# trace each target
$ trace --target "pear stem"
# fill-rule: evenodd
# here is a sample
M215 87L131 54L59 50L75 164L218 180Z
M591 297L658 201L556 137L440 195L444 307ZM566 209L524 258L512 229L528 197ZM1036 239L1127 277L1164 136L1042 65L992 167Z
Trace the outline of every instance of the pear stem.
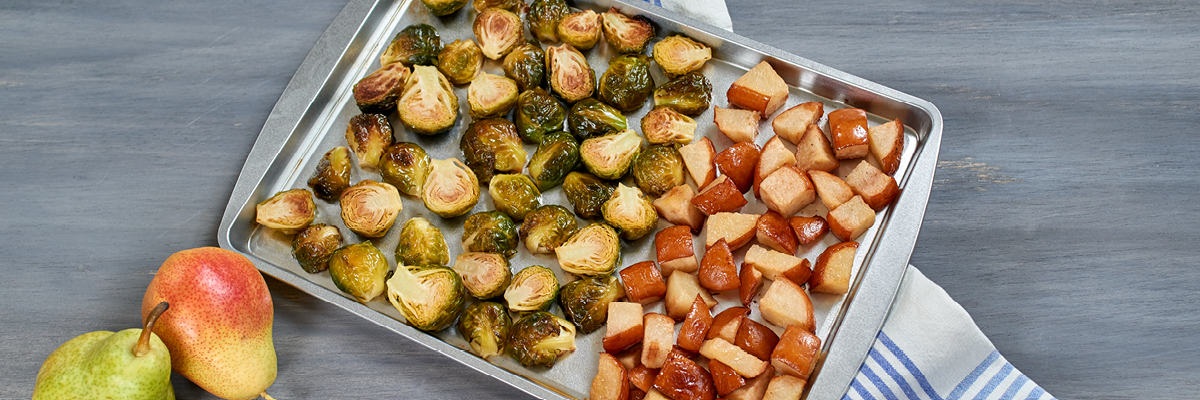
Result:
M275 400L274 398L269 395L264 391L259 395L263 398L267 400Z
M148 314L144 323L144 326L138 341L134 347L133 354L137 357L141 357L150 352L150 340L153 326L158 318L169 308L168 303L164 301L156 305Z

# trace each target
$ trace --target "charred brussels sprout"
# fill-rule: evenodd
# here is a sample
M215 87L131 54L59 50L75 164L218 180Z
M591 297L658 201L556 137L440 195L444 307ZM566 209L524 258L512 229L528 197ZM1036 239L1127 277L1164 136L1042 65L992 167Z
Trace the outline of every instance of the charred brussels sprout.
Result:
M397 104L397 109L401 122L410 129L419 134L430 135L442 132L453 126L457 117L458 107L458 98L453 92L452 87L449 82L435 67L427 66L415 66L413 72L406 81L404 92Z
M618 234L613 227L603 223L592 223L580 229L562 245L555 249L555 253L561 268L565 271L573 274L587 276L607 275L612 273L620 262L620 240Z
M461 279L452 269L442 266L424 266L411 268L399 267L386 283L388 300L404 317L409 324L423 331L438 331L452 324L460 313L465 302Z
M407 66L420 65L433 65L442 48L442 42L435 28L426 24L414 24L403 29L396 35L380 57L381 65L387 65L395 63L401 63Z
M649 19L640 15L632 17L626 16L613 7L607 12L603 13L602 18L603 22L602 26L607 41L616 52L629 54L634 53L643 53L648 43L655 35L655 30Z
M523 38L523 30L519 16L513 12L502 8L489 8L484 10L477 15L473 25L473 30L482 53L489 59L497 60L506 55L519 45Z
M473 118L478 119L498 117L502 118L517 104L518 87L515 81L505 77L484 72L471 82L468 91L468 97L469 113Z
M453 268L460 276L469 294L476 298L483 300L494 298L503 294L509 285L512 275L508 261L503 255L495 253L479 252L464 252L457 257Z
M653 145L639 153L633 162L630 169L637 187L650 196L658 197L672 188L686 183L682 156L674 147L659 145Z
M488 8L496 7L508 10L508 11L517 12L524 6L524 0L475 0L473 6L476 12L481 12Z
M561 20L565 18L570 11L568 5L562 0L534 0L530 5L527 16L530 31L538 40L549 42L556 42L559 40L556 32Z
M353 93L357 105L363 113L385 113L396 107L395 103L403 91L405 81L410 72L409 68L399 62L393 64L385 65L362 79L353 86Z
M468 0L420 0L430 11L434 16L444 16L452 13L464 7L468 2Z
M546 67L548 72L547 79L553 92L567 102L572 103L591 97L595 88L595 75L585 56L571 45L565 44L548 48L546 52Z
M448 247L442 232L425 218L416 217L407 221L403 226L395 253L395 260L398 265L412 266L435 265L449 265Z
M486 119L473 122L464 133L460 141L460 148L464 155L465 162L474 172L478 179L484 182L489 182L496 171L512 173L519 173L523 168L527 156L520 138L516 132L516 126L506 119Z
M558 205L544 205L527 214L519 230L520 235L523 239L527 249L534 254L552 254L555 249L566 241L578 228L575 216L567 209Z
M318 273L327 269L329 260L334 251L340 247L342 238L336 226L321 224L314 224L304 229L297 234L292 243L293 255L304 270L309 273Z
M564 42L573 46L581 50L588 50L595 46L599 39L601 31L601 19L600 15L591 10L586 10L569 14L561 20L556 31L558 38Z
M348 124L345 135L350 150L354 152L359 161L359 167L372 170L377 168L384 149L392 143L393 137L393 132L387 117L382 114L360 114L351 118Z
M467 213L477 204L480 196L479 182L475 174L459 160L451 158L444 160L432 160L428 176L423 187L422 199L427 209L444 218L456 217Z
M581 140L604 136L622 131L627 129L627 121L620 111L595 99L586 99L573 105L567 118L569 127L572 133Z
M601 78L599 84L598 97L606 103L620 110L627 112L635 110L642 106L654 91L654 84L646 57L640 55L624 55L615 57L611 60L608 68Z
M285 234L293 234L309 225L315 219L316 207L312 199L312 194L306 189L294 189L286 191L279 192L270 198L256 205L256 223L277 230Z
M482 302L470 305L463 312L458 321L457 327L461 335L469 344L474 353L483 358L487 358L504 354L507 339L512 323L507 311L502 304L494 302Z
M604 324L607 320L609 304L626 296L622 285L613 275L601 275L573 281L563 286L560 291L559 302L565 316L576 325L581 333L590 333Z
M402 210L402 204L399 192L395 187L389 184L370 180L363 180L343 192L340 198L341 216L346 226L354 232L365 237L380 237L384 236Z
M558 358L575 350L575 328L571 323L548 312L538 312L526 316L515 322L511 329L507 348L509 353L525 367L539 366L552 367Z
M559 102L538 86L520 93L513 119L519 135L526 143L540 143L547 133L563 130L563 124L566 118L566 111Z
M605 179L620 179L627 171L633 159L639 151L642 140L633 130L627 129L616 134L584 140L580 146L581 159L587 170L598 177Z
M697 123L691 118L669 107L661 106L653 109L642 118L641 123L642 131L649 143L654 144L665 144L669 143L686 144L694 140Z
M710 48L701 43L684 36L675 35L665 38L654 45L652 52L654 60L662 69L667 76L671 78L695 71L703 67L707 60L711 59L712 52Z
M553 271L543 266L533 265L523 269L514 276L504 295L508 308L517 313L536 311L545 311L554 301L559 289L559 283Z
M328 261L328 267L331 280L339 290L354 297L357 301L365 303L382 294L385 289L385 280L389 270L389 264L383 253L376 248L370 241L345 246L334 251Z
M658 214L651 201L637 188L619 184L610 199L603 204L602 209L605 221L620 231L620 237L629 240L636 240L653 231L657 224Z
M502 67L506 75L517 83L520 90L525 92L541 86L545 76L545 52L534 42L520 45L505 56L502 63Z
M343 190L350 186L351 174L351 162L348 147L338 146L326 153L320 161L314 173L307 182L317 197L328 200L337 199Z
M439 71L454 85L463 85L472 81L480 71L482 67L483 56L480 49L473 40L456 40L443 48L439 55L437 66Z
M500 254L510 259L516 254L519 235L517 227L514 221L504 213L495 210L475 213L465 219L463 235L461 241L463 250L469 252L488 252Z
M397 187L400 192L410 196L420 196L430 170L431 159L422 147L415 143L407 142L400 142L389 146L385 151L381 159L380 168L381 174L384 181Z
M710 103L712 87L708 79L702 74L695 72L691 72L664 84L655 89L653 97L655 106L664 106L689 116L696 116L708 109Z
M553 132L545 136L530 160L528 167L530 176L541 191L546 191L562 183L563 179L576 167L579 162L580 156L579 147L573 136L564 132Z
M520 174L503 174L494 176L489 185L489 193L496 210L504 213L517 221L523 220L527 214L537 208L540 204L540 192L534 183L528 176Z
M599 178L591 174L582 172L570 172L563 183L563 191L568 200L572 204L577 215L587 219L596 219L602 217L601 206L610 197L616 186L615 184Z

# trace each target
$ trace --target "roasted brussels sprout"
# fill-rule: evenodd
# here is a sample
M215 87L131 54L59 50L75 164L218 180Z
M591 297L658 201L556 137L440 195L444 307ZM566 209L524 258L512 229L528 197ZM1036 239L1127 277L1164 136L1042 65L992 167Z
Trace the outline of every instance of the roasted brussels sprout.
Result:
M477 15L473 25L473 30L482 53L489 59L497 60L509 53L521 43L523 38L523 28L519 16L513 12L502 8L487 8Z
M464 7L468 2L468 0L420 0L430 11L434 16L444 16L452 13Z
M398 190L392 185L372 180L363 180L343 192L340 198L341 216L346 226L354 232L365 237L380 237L384 236L402 210L402 204Z
M620 110L627 112L640 108L652 94L654 89L654 82L650 74L650 68L645 55L625 55L614 57L610 62L608 68L601 78L599 84L598 97L606 103Z
M513 220L504 213L495 210L479 212L471 215L465 220L463 236L461 240L463 250L469 252L488 252L501 254L507 258L511 258L516 254L519 235L517 227Z
M350 152L348 148L343 146L338 146L326 153L320 161L314 173L307 182L317 197L327 200L337 199L343 190L351 185L351 167Z
M620 231L620 237L629 240L636 240L653 231L658 221L658 214L651 201L637 188L619 184L610 199L603 204L602 209L604 220Z
M516 105L519 92L516 82L509 78L484 72L474 79L469 86L468 93L469 114L476 119L490 118L497 117L502 118Z
M652 50L653 58L668 77L672 78L701 69L707 60L711 59L712 50L708 46L687 37L678 35L672 35L656 43Z
M592 223L581 228L563 244L554 250L561 268L565 271L573 274L587 276L607 275L612 273L621 261L619 234L612 227L603 223Z
M469 294L478 299L485 300L500 296L508 287L512 277L508 260L502 254L483 252L464 252L457 257L453 268L460 276Z
M389 269L389 264L383 253L376 248L370 241L348 245L335 250L328 261L328 268L331 280L339 290L352 296L360 302L366 303L383 293L385 289L385 282Z
M581 50L588 50L595 46L599 39L601 31L601 19L600 15L591 10L584 10L582 11L569 14L560 21L556 31L558 38L564 42L573 46Z
M541 191L546 191L562 183L563 179L578 165L580 157L579 147L574 137L565 132L553 132L545 136L530 160L528 167L530 176Z
M566 115L566 111L558 101L538 86L520 93L513 119L519 135L526 143L541 143L545 134L562 130Z
M559 289L559 283L554 272L548 268L536 264L523 269L514 276L504 295L508 308L513 311L518 313L536 311L543 311L549 308L554 301Z
M549 42L556 42L559 40L556 33L561 20L570 12L568 5L562 0L534 0L530 5L526 16L528 20L530 32L539 40Z
M477 44L471 39L457 40L445 46L439 54L437 65L439 71L454 85L463 85L472 81L479 73L482 67L483 55Z
M453 158L444 160L431 160L429 173L424 185L422 199L427 209L444 218L450 218L466 214L478 203L480 195L479 182L475 174L459 160Z
M683 160L681 155L675 147L663 145L653 145L640 152L632 163L631 170L635 183L639 189L649 196L658 197L672 188L686 183Z
M277 230L285 234L293 234L309 225L315 219L316 207L312 199L312 194L306 189L294 189L276 193L273 197L256 204L256 223Z
M384 181L397 187L400 192L410 196L420 196L430 169L431 159L422 147L415 143L407 142L399 142L388 147L381 158L380 171Z
M573 205L575 214L586 219L595 219L602 218L601 207L607 200L615 189L616 185L588 173L576 171L569 173L562 184L564 193L568 200Z
M532 254L552 254L556 248L564 243L578 228L577 222L574 215L564 207L557 205L544 205L527 214L519 230L520 235L523 239L526 247Z
M615 8L611 8L608 12L603 13L602 18L603 22L602 27L607 41L616 52L628 54L633 53L643 53L648 43L655 35L655 30L649 19L640 15L630 17L623 14Z
M381 64L385 66L394 63L401 63L407 66L420 65L434 65L442 47L442 42L435 28L426 24L414 24L403 29L397 34L382 54L380 58Z
M518 12L524 5L524 0L474 0L473 6L477 12L481 12L487 8L496 7L505 9L514 12Z
M353 92L357 105L363 113L386 113L395 107L395 103L403 91L405 81L410 72L408 67L400 63L386 65L366 76L354 85Z
M410 129L419 134L430 135L442 132L453 126L458 114L458 98L453 92L452 87L449 82L435 67L427 66L415 66L413 72L406 81L404 92L397 104L397 109L401 122Z
M452 324L460 313L465 302L462 282L458 274L448 267L438 266L402 267L397 268L391 278L387 280L387 299L404 317L409 324L423 331L438 331Z
M300 231L292 241L293 255L304 270L309 273L318 273L327 269L329 260L334 251L340 247L342 238L337 226L322 224L314 224Z
M611 275L598 275L577 280L566 284L560 289L559 302L565 316L577 326L580 332L585 334L594 331L605 323L608 317L608 308L610 303L618 300L625 296L624 288L617 278Z
M489 193L496 210L504 213L516 221L523 220L528 213L540 206L540 192L532 180L528 176L521 174L501 174L494 176L489 185Z
M553 92L569 104L591 97L595 88L595 74L584 55L568 43L563 45L550 47L546 51L546 68L548 72L547 79Z
M580 146L581 159L587 170L598 177L605 179L620 179L627 171L633 159L638 153L642 140L634 130L627 129L616 134L584 140Z
M595 99L589 98L576 103L572 106L567 118L569 127L572 133L581 140L604 136L622 131L627 129L627 121L620 111Z
M669 107L660 106L654 108L642 118L641 123L642 131L649 143L654 144L665 144L669 143L686 144L694 140L697 123L691 118Z
M465 162L473 171L480 181L489 182L496 171L511 173L519 173L523 168L527 157L522 141L516 132L516 126L511 122L504 119L495 118L475 121L467 129L460 140L460 148L464 155Z
M653 97L655 106L664 106L689 116L696 116L708 109L710 103L712 87L708 79L702 74L695 72L691 72L668 82L655 89Z
M482 302L470 305L463 312L458 321L457 326L460 334L469 344L475 354L485 359L494 356L503 355L512 323L505 306L495 302Z
M506 76L514 80L522 92L528 91L541 86L545 76L545 53L536 42L527 42L515 48L504 57L502 67L505 72Z
M420 217L415 217L408 220L402 228L395 253L395 260L398 265L412 266L435 265L449 265L448 247L445 239L440 229L435 226L427 219Z
M558 358L575 350L575 328L571 323L548 312L537 312L520 318L511 328L507 347L508 353L526 367L539 366L552 367Z
M372 170L377 168L384 149L393 142L393 132L387 117L382 114L360 114L351 118L348 124L345 135L350 150L352 150L359 161L359 166L365 169Z

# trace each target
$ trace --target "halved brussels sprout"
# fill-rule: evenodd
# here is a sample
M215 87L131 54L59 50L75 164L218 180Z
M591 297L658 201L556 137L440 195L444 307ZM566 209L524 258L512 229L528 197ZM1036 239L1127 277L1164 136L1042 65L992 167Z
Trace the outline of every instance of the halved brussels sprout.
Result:
M585 56L571 45L563 43L563 45L549 47L546 52L546 67L548 71L547 77L552 91L568 103L573 103L591 97L595 88L595 75Z
M395 107L395 103L403 91L405 81L410 72L408 67L400 63L386 65L366 76L354 85L353 92L357 105L363 113L386 113Z
M672 188L686 183L682 156L675 147L663 145L653 145L639 153L632 163L631 172L637 187L650 196L658 197Z
M549 308L554 301L559 289L559 283L554 272L548 268L536 264L523 269L514 276L504 295L508 308L513 311L519 313L535 311L543 311Z
M508 260L502 254L483 252L464 252L457 257L453 268L460 276L469 294L476 298L483 300L494 298L503 294L509 285L512 277Z
M460 148L463 153L465 162L474 172L478 179L488 183L496 172L519 173L524 167L527 155L520 138L513 123L504 119L494 118L475 121L464 132L460 140Z
M454 85L463 85L472 81L479 73L482 67L483 57L481 50L472 39L457 40L445 46L439 54L437 66L439 71Z
M340 198L341 216L346 226L354 232L365 237L380 237L384 236L402 210L402 204L399 192L395 187L389 184L372 180L364 180L344 190Z
M458 98L453 92L452 87L449 82L434 66L415 66L413 72L406 81L404 92L397 104L397 109L401 122L410 129L419 134L430 135L442 132L453 126L458 114Z
M576 171L569 173L562 185L564 193L568 200L573 206L576 215L586 219L595 219L602 218L601 206L606 202L616 188L616 184L599 178L589 173Z
M574 137L565 132L553 132L544 136L542 141L531 158L528 167L530 176L541 191L546 191L562 183L563 179L578 165L580 158L579 146Z
M528 213L540 206L540 192L532 180L528 176L521 174L501 174L494 176L489 185L489 193L496 210L502 212L517 221L523 220Z
M380 58L381 64L385 66L394 63L401 63L407 66L420 65L433 65L442 48L442 42L435 28L426 24L414 24L403 29L397 34L382 54Z
M314 173L307 182L317 197L327 200L337 199L343 190L350 186L351 174L351 162L348 147L338 146L326 153L320 161Z
M519 92L516 82L506 77L490 74L483 72L471 82L468 91L469 114L476 119L480 119L497 117L502 118L516 105Z
M389 269L389 264L383 253L376 248L370 241L348 245L335 250L328 261L328 268L331 280L338 289L354 297L357 301L365 303L373 299L383 293L385 289L385 282Z
M591 10L584 10L582 11L569 14L560 21L556 31L558 38L564 42L573 46L581 50L588 50L595 46L599 39L601 31L601 19L600 15Z
M580 146L581 159L587 170L600 178L615 180L624 176L640 148L642 140L635 131L628 129L616 134L584 140Z
M519 230L520 235L523 239L526 247L532 254L552 254L556 248L564 243L578 228L577 222L574 215L564 207L557 205L544 205L527 214Z
M444 218L456 217L467 213L478 203L480 195L479 182L475 174L459 160L453 158L444 160L431 160L430 169L423 190L422 199L427 209Z
M507 348L509 353L525 367L539 366L552 367L558 358L575 350L575 327L569 322L550 313L542 311L528 315L518 320L511 328Z
M601 206L605 221L620 231L621 238L629 240L636 240L653 231L657 224L658 214L651 201L637 188L619 184L610 199Z
M387 117L382 114L360 114L351 118L346 129L345 136L350 150L352 150L359 161L359 166L365 169L372 170L377 168L384 149L393 142L393 132Z
M686 115L693 116L699 115L708 109L710 103L712 87L708 79L702 74L695 72L690 72L664 84L655 89L653 97L655 106L665 106Z
M392 277L387 280L387 299L404 317L409 324L423 331L438 331L452 324L460 313L465 302L462 282L458 274L448 267L440 266L424 266L420 267L398 267Z
M524 5L524 0L475 0L473 6L476 12L481 12L487 8L496 7L505 9L514 12L518 12Z
M585 334L594 331L605 323L608 317L608 308L610 303L618 300L625 296L624 288L617 278L611 275L601 275L580 279L566 284L560 289L559 302L565 316L577 326L580 332Z
M415 143L409 142L400 142L389 146L385 151L381 159L380 168L381 174L384 181L397 187L400 192L410 196L421 196L424 185L430 170L431 159L422 147Z
M541 143L545 134L562 130L566 115L566 111L559 102L538 86L521 93L513 116L513 120L520 136L527 143Z
M448 247L442 232L427 219L420 217L415 217L408 220L402 228L395 253L395 260L398 265L412 266L435 265L449 265Z
M660 106L654 108L642 118L641 123L642 131L649 143L654 144L664 144L668 143L687 144L694 140L697 123L691 118L669 107Z
M280 192L256 205L256 223L277 230L285 234L293 234L309 225L315 219L316 207L312 199L312 194L306 189L294 189Z
M670 79L702 68L707 60L711 59L712 50L708 46L687 37L678 35L672 35L655 44L652 51L653 57L655 61Z
M329 260L334 251L340 247L342 238L337 226L322 224L315 224L309 226L298 233L292 241L293 255L304 270L309 273L318 273L327 269Z
M461 335L468 343L475 354L483 358L487 358L504 354L507 339L512 323L507 311L502 304L494 302L482 302L473 304L467 307L459 318L457 326Z
M510 52L520 44L523 38L523 31L520 17L513 12L502 8L487 8L477 15L473 25L473 30L482 53L490 59L497 60Z
M545 53L536 42L527 42L514 49L505 56L501 66L505 72L506 76L516 81L521 91L525 92L541 86L545 76Z
M529 9L526 15L528 20L530 32L539 40L549 42L557 42L558 38L556 32L561 20L570 12L568 5L562 0L534 0L530 5Z
M589 98L576 103L572 107L567 118L570 131L581 140L604 136L623 131L628 128L627 121L620 111L593 98Z
M605 275L610 274L614 271L620 262L621 257L620 250L621 245L618 234L613 227L603 223L592 223L581 228L564 243L554 250L560 266L564 271L578 275L589 276Z
M430 11L434 16L444 16L452 13L464 7L468 2L468 0L420 0Z
M615 51L619 53L643 53L648 43L655 35L655 30L649 19L641 15L630 17L623 14L615 8L611 8L608 12L602 13L603 29L606 39Z
M620 110L627 112L640 108L652 94L654 89L654 82L650 74L650 68L645 55L623 55L612 58L606 71L602 76L599 83L598 97L606 103Z
M516 247L519 240L519 234L516 225L512 219L503 213L494 210L480 212L470 215L464 222L464 229L461 241L463 250L469 252L488 252L501 254L507 258L511 258L518 252Z

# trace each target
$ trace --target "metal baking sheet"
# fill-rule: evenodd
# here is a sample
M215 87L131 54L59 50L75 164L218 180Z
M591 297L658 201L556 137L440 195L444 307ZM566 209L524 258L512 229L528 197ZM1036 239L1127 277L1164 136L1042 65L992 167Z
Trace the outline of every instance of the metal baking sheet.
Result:
M221 221L218 237L221 246L247 255L261 271L323 299L541 399L584 399L596 370L604 329L577 337L577 350L550 368L525 368L508 356L484 360L474 355L453 327L431 335L408 326L383 296L363 305L337 290L326 273L308 274L290 257L290 237L254 224L254 205L279 191L304 187L323 153L345 143L344 134L348 119L360 113L351 97L352 84L379 67L378 57L397 31L417 22L436 26L444 43L474 37L470 27L476 13L469 6L447 17L435 17L416 0L351 0L313 47L271 113L247 159ZM712 105L726 107L725 89L747 70L765 59L791 87L785 109L805 101L824 102L826 112L847 107L867 109L871 126L899 117L906 124L903 160L896 177L903 191L896 201L878 214L876 224L860 238L850 293L840 296L813 294L818 336L823 340L821 360L810 383L807 399L841 399L884 321L916 241L933 178L942 128L941 113L930 103L649 4L602 0L568 1L573 7L601 12L614 6L627 14L643 14L656 24L659 38L681 32L714 48L713 58L702 71L714 85ZM460 100L460 116L451 131L434 136L416 135L402 126L393 112L390 116L397 141L413 141L424 147L433 158L462 158L457 141L468 122L465 86L454 89ZM439 226L448 240L452 257L462 252L459 241L464 217L444 219L427 211L419 199L406 197L395 228L382 238L371 240L392 260L400 226L411 217L424 216ZM655 259L652 234L637 241L623 243L623 267L639 261ZM318 200L318 222L339 226L347 243L365 240L344 228L337 204ZM553 256L535 256L522 249L512 261L513 272L532 264L556 268L563 283L574 278L560 271ZM708 136L719 150L732 144L712 123L712 110L697 117L698 135ZM603 41L585 54L598 75L604 72L611 55ZM822 242L801 247L798 254L814 262L818 253L838 239L827 234ZM542 195L542 204L568 204L558 187ZM725 293L713 313L738 304L735 293ZM353 180L380 179L378 173L354 167ZM827 211L819 201L801 211L799 215L824 215ZM646 106L628 115L630 126L640 131L637 121L652 107ZM763 120L757 142L761 145L772 136L768 119ZM493 208L485 189L474 212ZM742 212L761 213L766 209L750 196L751 204ZM497 61L486 60L484 69L492 73L503 74ZM836 173L844 177L858 161L847 162ZM656 85L667 81L658 68L653 68ZM662 302L655 302L646 311L663 312ZM761 321L756 305L751 317ZM695 241L702 249L704 232ZM740 261L745 248L734 255Z

